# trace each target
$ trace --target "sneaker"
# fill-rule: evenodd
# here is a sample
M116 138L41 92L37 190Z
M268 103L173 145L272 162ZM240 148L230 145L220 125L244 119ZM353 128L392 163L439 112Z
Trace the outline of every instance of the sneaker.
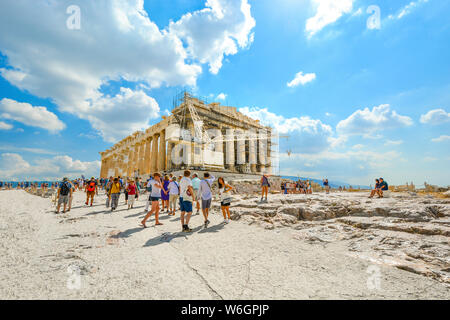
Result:
M204 227L207 228L210 222L208 219L206 222L205 220Z
M185 227L187 228L183 231L186 232L192 232L193 230L188 227Z

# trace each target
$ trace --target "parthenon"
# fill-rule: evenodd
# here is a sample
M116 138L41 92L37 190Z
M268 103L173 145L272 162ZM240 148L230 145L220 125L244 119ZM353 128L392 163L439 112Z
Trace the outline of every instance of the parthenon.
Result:
M273 142L271 128L260 124L259 120L255 120L239 112L236 107L223 106L219 103L207 103L184 92L174 103L174 108L169 116L163 116L161 121L144 131L138 131L120 141L106 151L101 152L101 169L100 176L103 178L119 176L123 177L146 176L154 172L169 172L184 169L209 170L248 174L270 173L272 168L271 154ZM205 143L204 136L208 139Z

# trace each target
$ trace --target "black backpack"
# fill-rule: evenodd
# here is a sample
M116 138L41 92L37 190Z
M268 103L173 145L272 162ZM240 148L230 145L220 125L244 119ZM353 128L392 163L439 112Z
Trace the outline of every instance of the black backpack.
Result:
M65 181L61 186L60 190L60 194L63 196L65 196L69 194L70 190L70 189L67 183Z

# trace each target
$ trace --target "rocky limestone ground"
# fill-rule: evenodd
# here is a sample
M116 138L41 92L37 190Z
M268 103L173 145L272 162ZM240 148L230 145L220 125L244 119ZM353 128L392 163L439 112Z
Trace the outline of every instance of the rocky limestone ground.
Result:
M270 197L270 203L260 203L258 198L238 197L232 207L233 219L270 230L282 228L288 228L296 230L294 237L299 240L331 247L344 244L348 249L348 255L376 263L387 265L431 278L450 287L450 199L440 199L429 196L420 196L415 193L391 193L389 198L377 198L369 199L367 191L354 193L332 193L328 195L323 193L308 195L275 195Z
M203 228L203 217L194 214L190 224L195 231L191 234L180 233L179 216L160 215L163 226L153 227L154 218L150 218L148 230L137 226L144 214L145 196L141 197L133 209L127 211L122 194L118 210L112 213L104 207L105 195L101 193L96 199L93 207L84 206L84 193L76 191L72 210L68 213L56 215L51 200L19 191L0 191L0 299L357 299L446 299L450 297L449 280L449 199L436 199L407 194L393 194L390 199L367 199L366 193L347 193L304 195L270 195L268 204L259 204L257 198L234 196L232 211L234 221L224 225L216 200L210 217L211 225L207 230Z

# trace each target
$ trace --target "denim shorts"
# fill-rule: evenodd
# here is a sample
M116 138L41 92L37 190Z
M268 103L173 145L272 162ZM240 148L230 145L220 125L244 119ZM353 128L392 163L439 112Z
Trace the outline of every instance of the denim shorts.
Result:
M180 211L183 212L192 212L192 202L188 201L184 201L183 198L180 197Z
M160 197L150 197L150 201L153 202L161 200L160 199Z

